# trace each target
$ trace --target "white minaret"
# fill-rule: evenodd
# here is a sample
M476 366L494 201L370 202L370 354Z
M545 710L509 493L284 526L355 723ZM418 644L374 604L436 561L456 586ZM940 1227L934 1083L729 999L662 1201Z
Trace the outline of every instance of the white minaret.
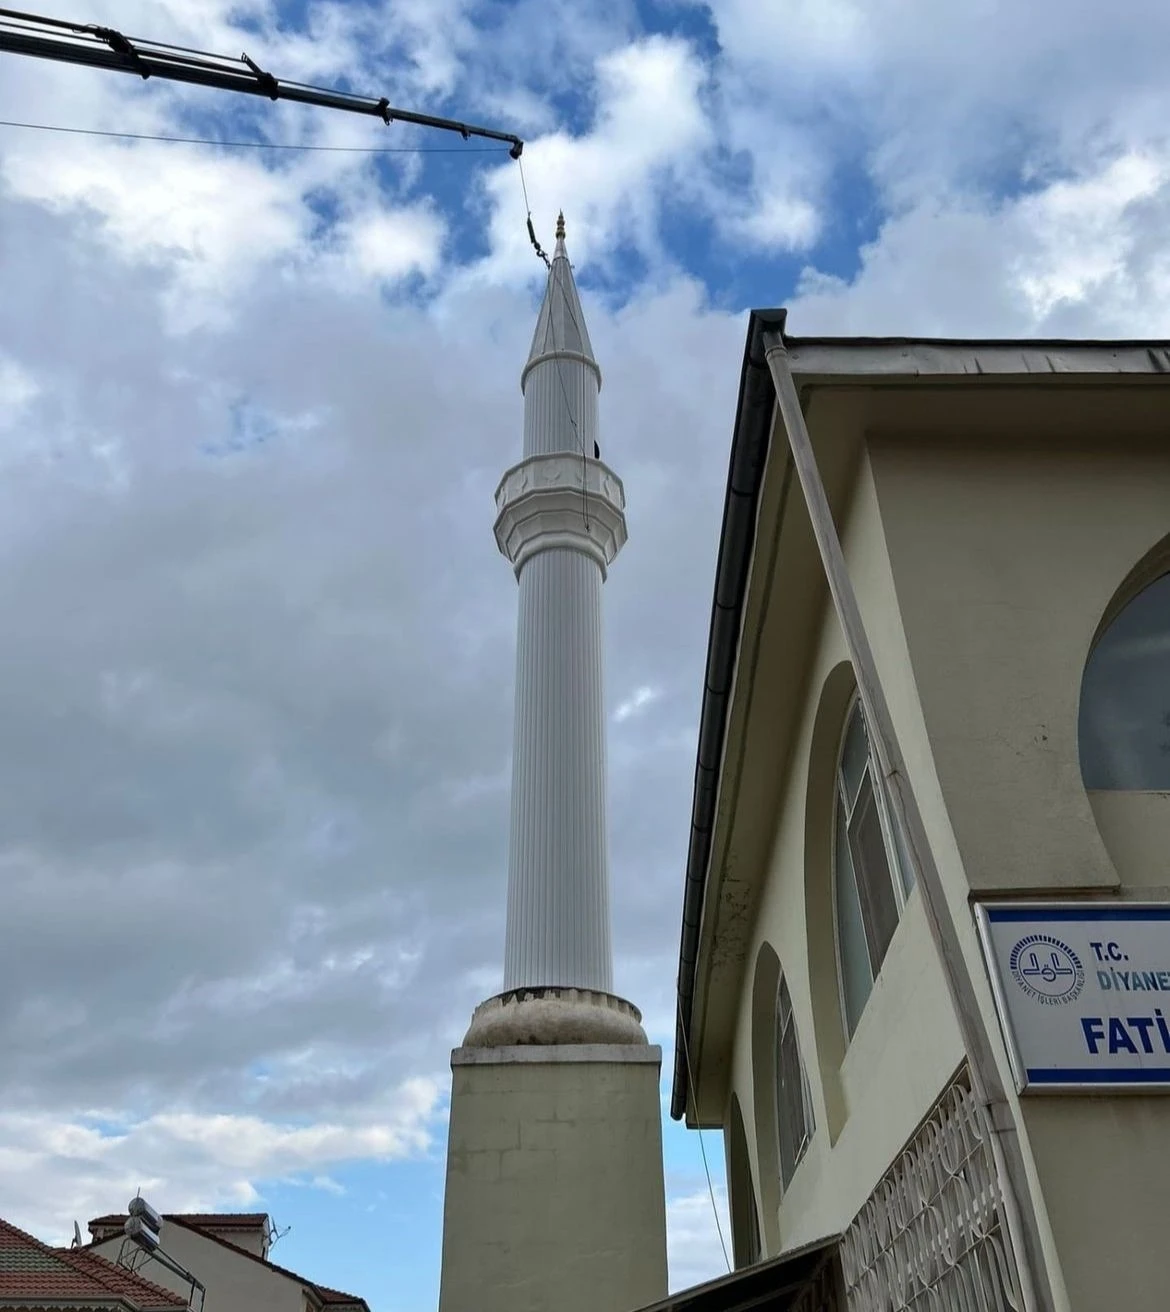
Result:
M623 488L616 476L596 459L601 375L592 351L565 246L562 215L546 291L521 383L524 400L524 460L506 473L497 493L497 542L514 567L520 585L504 988L574 986L609 993L612 988L606 800L606 749L603 686L602 590L608 567L626 540Z
M598 397L601 383L566 250L561 215L545 294L521 384L524 400L524 458L504 474L496 493L496 540L518 577L519 602L511 816L503 992L478 1006L463 1044L454 1053L439 1312L630 1312L666 1296L665 1216L659 1092L660 1048L648 1045L637 1008L612 993L603 676L602 589L608 568L626 541L623 484L598 455Z

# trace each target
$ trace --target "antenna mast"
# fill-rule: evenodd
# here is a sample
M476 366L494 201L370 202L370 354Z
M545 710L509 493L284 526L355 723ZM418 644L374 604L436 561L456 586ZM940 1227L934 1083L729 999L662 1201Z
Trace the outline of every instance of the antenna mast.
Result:
M473 136L509 144L511 158L520 159L524 142L514 134L394 107L386 98L365 97L283 80L260 68L245 52L237 59L125 36L117 30L94 24L81 24L0 8L0 51L138 75L144 79L156 77L264 97L274 101L282 99L377 117L387 124L401 122L458 133L466 140Z

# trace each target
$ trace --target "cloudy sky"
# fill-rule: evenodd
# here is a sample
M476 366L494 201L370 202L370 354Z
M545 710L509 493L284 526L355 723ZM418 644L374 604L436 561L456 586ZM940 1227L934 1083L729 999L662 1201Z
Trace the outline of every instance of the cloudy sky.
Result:
M493 487L521 448L520 377L544 273L528 245L519 172L505 154L366 119L0 55L0 119L99 130L336 147L446 147L444 154L226 149L0 129L0 879L0 1214L53 1240L142 1190L161 1209L264 1208L290 1230L273 1257L368 1298L375 1312L425 1312L437 1297L448 1060L477 1001L500 986L516 583L492 543ZM788 304L793 333L1146 336L1170 333L1169 7L1155 0L970 0L602 0L586 10L561 1L96 0L51 12L205 50L249 54L281 77L340 86L519 132L537 233L548 246L560 206L603 378L601 444L628 488L630 543L606 584L616 978L664 1047L664 1101L693 759L718 526L747 308ZM673 1286L719 1273L722 1257L696 1137L667 1125ZM722 1143L706 1138L722 1207Z

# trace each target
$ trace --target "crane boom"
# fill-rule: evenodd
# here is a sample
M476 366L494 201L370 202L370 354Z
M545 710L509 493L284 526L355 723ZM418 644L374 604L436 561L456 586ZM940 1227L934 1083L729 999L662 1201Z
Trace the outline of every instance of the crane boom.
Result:
M244 53L238 59L127 37L114 29L94 24L81 24L0 8L0 51L134 74L146 79L151 76L280 100L287 100L378 117L388 124L396 121L459 133L465 140L472 136L508 143L512 159L519 159L525 143L514 134L390 106L387 98L366 97L279 79L262 69Z

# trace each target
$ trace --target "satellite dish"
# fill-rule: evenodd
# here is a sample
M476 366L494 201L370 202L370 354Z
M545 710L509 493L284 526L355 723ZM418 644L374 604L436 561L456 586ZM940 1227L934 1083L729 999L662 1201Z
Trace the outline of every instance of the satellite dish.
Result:
M73 1224L74 1228L74 1237L72 1243L72 1247L78 1248L82 1246L82 1238L80 1230L79 1223L75 1220Z

